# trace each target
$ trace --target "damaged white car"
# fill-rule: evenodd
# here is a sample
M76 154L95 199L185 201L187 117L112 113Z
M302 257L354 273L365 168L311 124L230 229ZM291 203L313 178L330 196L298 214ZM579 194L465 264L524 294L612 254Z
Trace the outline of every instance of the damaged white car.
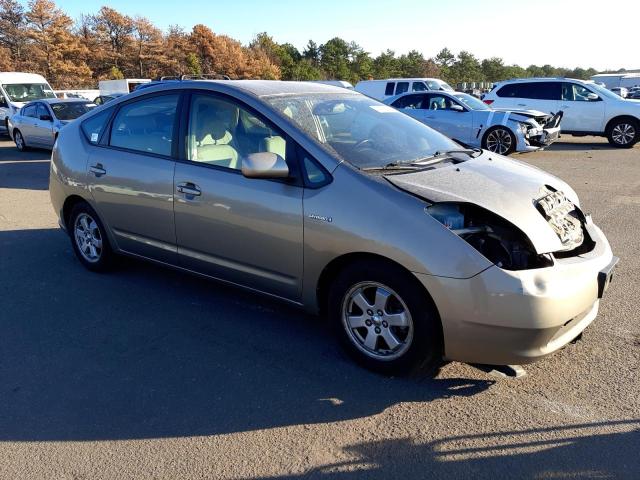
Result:
M559 137L562 112L552 115L533 110L495 110L471 95L459 92L434 92L432 93L409 93L389 98L384 102L405 113L464 145L481 148L504 155L508 155L514 152L525 152L537 150L549 145Z

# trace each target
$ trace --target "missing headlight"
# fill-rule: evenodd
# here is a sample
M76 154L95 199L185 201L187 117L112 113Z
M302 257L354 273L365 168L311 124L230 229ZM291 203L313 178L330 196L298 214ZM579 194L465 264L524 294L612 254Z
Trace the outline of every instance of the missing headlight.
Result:
M510 222L487 210L472 204L440 203L429 207L425 210L441 223L466 241L490 261L500 267L507 270L520 270L545 267L553 265L553 261L550 255L538 255L526 235Z

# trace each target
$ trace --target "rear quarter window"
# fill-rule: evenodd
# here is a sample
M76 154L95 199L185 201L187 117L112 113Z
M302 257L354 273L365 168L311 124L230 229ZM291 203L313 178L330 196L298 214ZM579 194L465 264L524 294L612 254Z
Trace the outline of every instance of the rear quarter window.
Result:
M105 128L110 118L114 108L108 108L81 123L81 128L88 141L93 144L98 144Z

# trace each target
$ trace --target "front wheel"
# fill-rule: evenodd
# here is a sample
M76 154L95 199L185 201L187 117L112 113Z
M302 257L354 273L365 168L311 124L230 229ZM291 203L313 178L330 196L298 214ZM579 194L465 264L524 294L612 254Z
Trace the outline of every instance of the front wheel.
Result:
M501 155L509 155L515 151L517 141L515 135L508 129L504 127L494 127L487 132L484 137L482 143L482 148Z
M24 138L22 134L19 130L15 130L14 133L14 141L17 149L21 152L28 150L28 148L24 140Z
M610 144L615 147L622 148L629 148L631 147L640 140L640 130L638 122L628 119L621 119L623 120L618 120L609 127L607 133L607 137Z
M435 307L429 296L411 274L394 265L375 261L355 263L346 268L333 283L329 297L329 315L339 340L349 355L366 368L386 375L400 375L416 372L435 374L442 361L443 350L440 321Z

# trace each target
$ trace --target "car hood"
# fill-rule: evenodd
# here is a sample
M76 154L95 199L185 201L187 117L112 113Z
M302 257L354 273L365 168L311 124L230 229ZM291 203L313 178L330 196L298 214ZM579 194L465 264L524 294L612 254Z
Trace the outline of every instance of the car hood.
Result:
M509 221L526 234L538 254L567 250L559 237L536 207L536 201L548 194L545 185L563 193L575 206L579 208L579 201L575 192L568 184L541 170L518 161L486 152L479 157L456 164L451 164L430 170L385 176L387 180L397 187L431 202L462 202L475 204L492 212Z

